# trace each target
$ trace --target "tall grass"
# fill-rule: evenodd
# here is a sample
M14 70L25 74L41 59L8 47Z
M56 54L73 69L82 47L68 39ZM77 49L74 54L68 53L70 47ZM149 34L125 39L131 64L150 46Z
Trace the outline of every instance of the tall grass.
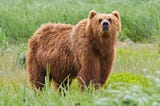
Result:
M38 0L1 0L0 9L0 28L4 29L6 31L6 35L10 41L17 42L17 41L22 42L26 42L27 40L41 24L51 21L51 22L56 23L77 24L77 22L88 16L88 12L92 9L94 9L98 11L99 12L105 12L110 13L114 10L118 10L120 12L122 21L122 29L123 29L121 34L120 39L124 39L128 37L133 40L136 41L144 41L148 39L152 36L155 36L160 37L160 16L159 11L160 7L159 5L160 1L158 0L154 0L150 1L146 0L141 1L137 0L118 0L114 1L104 0L98 1L100 0L57 0L59 1L53 0L44 0L46 1Z
M112 84L106 87L108 88L104 89L100 89L99 91L93 91L89 92L87 91L81 92L76 89L69 89L69 91L66 91L66 96L61 95L50 87L41 92L37 91L34 91L27 86L25 81L24 84L13 83L9 84L0 83L0 105L3 106L14 106L12 105L21 106L26 106L30 105L35 106L159 106L160 104L160 100L159 96L160 88L159 83L160 85L160 79L153 77L148 77L148 81L151 87L148 87L132 85L128 86L128 88L125 87L125 84L121 83L121 87L118 89L114 89L112 88ZM119 86L118 82L117 84L114 84L114 86Z
M137 73L143 75L156 75L155 73L158 71L160 71L160 56L159 52L158 47L157 47L152 44L132 44L134 45L123 46L125 47L120 47L117 51L116 61L115 64L114 71L119 72L124 72L124 71L128 72Z

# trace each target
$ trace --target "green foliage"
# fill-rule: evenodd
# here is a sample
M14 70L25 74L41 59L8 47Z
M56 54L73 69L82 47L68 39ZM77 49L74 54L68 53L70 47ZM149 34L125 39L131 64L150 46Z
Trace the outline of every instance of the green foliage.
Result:
M132 40L137 41L144 41L148 39L152 36L160 36L159 34L160 28L160 16L159 11L160 7L159 4L159 0L154 0L150 1L146 0L141 1L137 0L118 0L114 1L104 0L98 1L100 0L57 0L59 1L53 0L44 0L46 1L38 0L1 0L0 9L0 28L4 29L6 33L6 35L9 39L11 41L18 42L26 42L29 37L33 35L34 31L42 24L46 23L50 21L54 23L58 23L75 24L84 18L88 17L88 12L92 9L94 9L100 12L105 12L110 13L114 10L118 10L120 12L122 23L122 31L120 35L120 39L124 39L128 37Z
M127 45L123 47L120 47L117 51L116 59L115 63L114 72L129 72L142 75L154 75L160 68L160 55L159 55L157 46L152 44L133 44L131 45Z
M6 48L8 44L7 39L5 32L1 27L0 30L0 45L4 47L5 48Z
M113 90L114 89L120 88L126 86L124 87L128 86L135 85L140 85L145 87L149 87L149 84L147 78L144 77L140 75L131 73L124 72L122 73L115 73L111 75L107 84L107 86L112 86Z
M8 40L4 30L1 28L0 29L0 55L4 54L3 53L3 50L8 47Z
M160 37L156 36L155 36L151 37L151 39L149 41L156 46L157 50L158 50L158 54L160 54Z
M156 106L160 105L160 99L157 97L160 96L158 92L160 91L159 88L160 80L158 78L151 76L150 75L147 79L151 87L134 86L131 86L127 89L123 87L117 90L110 89L106 90L106 92L102 95L107 95L97 99L96 100L95 102L98 104L96 106L127 106Z
M27 55L26 50L27 50L26 43L20 43L22 44L18 46L16 53L17 56L16 61L16 66L25 67L26 69L26 53Z
M0 92L1 90L0 97L0 105L3 106L11 106L15 105L22 106L20 105L26 106L31 105L46 106L50 105L55 106L74 106L78 105L83 106L130 106L156 106L160 105L160 100L159 96L160 88L159 83L160 85L160 79L151 76L147 78L150 87L141 86L137 86L131 85L126 88L125 83L124 86L118 89L111 89L114 87L108 87L102 90L103 89L97 90L99 91L87 92L82 92L76 89L69 89L69 91L66 91L66 96L64 96L59 93L55 91L50 87L41 92L36 90L35 91L28 87L25 82L21 85L17 83L8 84L0 83Z

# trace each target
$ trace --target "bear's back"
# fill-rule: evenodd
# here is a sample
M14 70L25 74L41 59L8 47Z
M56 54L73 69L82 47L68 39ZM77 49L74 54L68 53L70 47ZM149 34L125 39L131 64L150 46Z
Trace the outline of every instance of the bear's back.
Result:
M34 33L34 34L29 41L29 43L32 42L37 42L37 50L40 46L40 49L50 49L50 47L51 45L53 49L54 48L60 46L61 44L62 43L69 39L69 36L73 26L68 24L56 24L48 23L43 25Z
M68 62L65 57L67 56L65 55L70 55L68 56L72 59L69 61L73 61L73 57L71 53L70 46L69 48L70 44L69 37L73 26L72 25L64 24L56 24L48 23L46 24L41 26L34 34L30 39L29 42L29 46L31 51L34 51L34 53L37 59L37 62L44 66L45 67L47 63L53 64L57 63L57 65L61 63L63 61L68 63ZM60 60L57 61L58 57Z

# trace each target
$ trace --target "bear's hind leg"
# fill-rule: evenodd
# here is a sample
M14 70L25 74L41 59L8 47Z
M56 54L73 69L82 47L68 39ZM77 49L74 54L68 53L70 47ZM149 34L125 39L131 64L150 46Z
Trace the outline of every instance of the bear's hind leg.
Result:
M27 69L29 73L29 81L31 85L33 88L38 88L36 89L42 90L44 86L45 82L46 71L38 66L34 64L34 65L33 67L33 63L31 68L31 66L28 66L28 69Z

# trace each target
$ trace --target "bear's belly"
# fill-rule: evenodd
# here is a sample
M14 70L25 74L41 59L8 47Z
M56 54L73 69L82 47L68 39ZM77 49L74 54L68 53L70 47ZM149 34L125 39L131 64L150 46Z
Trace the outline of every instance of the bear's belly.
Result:
M67 49L62 48L59 48L55 49L51 51L39 51L39 55L37 52L37 57L38 63L42 65L44 69L48 69L50 72L52 79L56 82L61 82L67 77L73 78L76 77L77 73L77 71L75 67L74 61L74 57L71 51L70 51L66 48Z
M51 75L54 81L58 82L62 82L62 81L67 78L66 77L70 78L68 77L72 78L76 77L77 73L77 72L74 65L74 60L72 55L67 55L69 56L57 56L59 57L53 56L57 58L54 60L53 58L53 61L51 61L50 69Z

